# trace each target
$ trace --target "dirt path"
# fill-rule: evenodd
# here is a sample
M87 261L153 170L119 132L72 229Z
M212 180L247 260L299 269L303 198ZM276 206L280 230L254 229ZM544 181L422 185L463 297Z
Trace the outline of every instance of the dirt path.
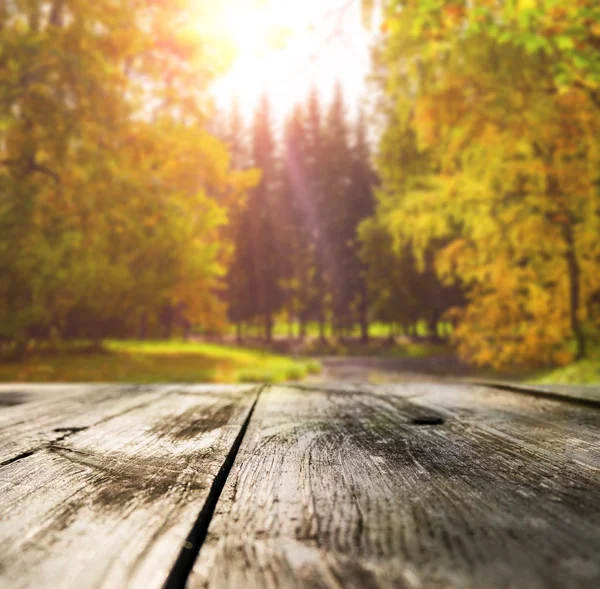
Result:
M451 376L456 377L464 377L469 375L470 369L453 356L435 356L420 358L401 358L349 357L325 356L317 358L323 366L323 372L315 377L315 380L326 381L346 381L380 383L385 382L402 382L420 380L436 380Z

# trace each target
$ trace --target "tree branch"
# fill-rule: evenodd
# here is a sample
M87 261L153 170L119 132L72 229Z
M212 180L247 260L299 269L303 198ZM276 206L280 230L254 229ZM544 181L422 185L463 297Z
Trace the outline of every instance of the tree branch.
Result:
M60 176L56 173L50 169L43 165L32 162L29 168L31 172L38 172L43 174L52 178L57 185L61 184L60 183Z
M36 163L32 157L28 163L26 170L26 175L37 172L43 174L52 178L57 185L59 185L61 181L60 176L55 172L46 166L42 164ZM0 160L0 166L16 166L20 164L19 160L4 159L6 160Z

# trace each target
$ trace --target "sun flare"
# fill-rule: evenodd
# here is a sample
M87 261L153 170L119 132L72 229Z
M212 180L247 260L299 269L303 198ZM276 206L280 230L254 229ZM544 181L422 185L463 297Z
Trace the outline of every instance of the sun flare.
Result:
M267 49L267 42L269 30L271 25L268 13L262 8L247 2L244 3L238 2L239 6L235 6L231 9L223 14L223 30L227 39L232 43L238 54L246 56L251 55L257 56L264 53Z
M210 26L212 31L233 53L232 65L227 72L215 85L216 102L226 109L235 95L245 115L251 114L261 94L268 93L276 117L281 118L297 103L304 100L310 87L314 86L325 96L329 95L333 83L338 80L344 86L349 102L356 102L363 87L364 77L369 68L368 42L360 18L360 2L350 3L340 0L305 0L299 3L287 0L229 0L220 4ZM202 19L197 27L200 33L206 31L207 21Z

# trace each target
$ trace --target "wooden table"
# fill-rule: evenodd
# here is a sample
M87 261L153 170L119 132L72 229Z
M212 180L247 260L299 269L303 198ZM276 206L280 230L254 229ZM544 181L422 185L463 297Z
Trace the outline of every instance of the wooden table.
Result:
M600 406L475 385L414 383L390 386L315 384L254 387L244 386L3 385L0 389L0 587L71 588L277 588L542 588L600 588Z

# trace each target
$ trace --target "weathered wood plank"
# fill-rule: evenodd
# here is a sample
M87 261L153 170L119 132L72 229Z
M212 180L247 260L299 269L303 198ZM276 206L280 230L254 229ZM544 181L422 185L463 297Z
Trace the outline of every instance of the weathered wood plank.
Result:
M40 386L16 385L4 393L4 405L0 410L0 465L4 465L24 454L30 453L50 442L59 439L72 432L87 428L119 414L124 414L136 408L146 406L176 387L153 385L57 385L49 386L47 391Z
M509 588L597 588L600 583L600 460L600 411L559 402L475 387L416 384L368 391L311 390L277 387L263 391L188 585L189 589L254 587L309 588Z
M161 587L203 505L214 479L222 465L256 398L256 391L245 387L200 387L178 386L160 390L155 387L144 401L128 405L127 410L100 418L103 410L97 409L93 424L85 428L63 431L61 437L41 440L31 453L0 468L0 586L13 588L26 587L46 588L65 587ZM94 408L82 399L85 409L77 418L87 420ZM111 401L119 406L119 397Z

